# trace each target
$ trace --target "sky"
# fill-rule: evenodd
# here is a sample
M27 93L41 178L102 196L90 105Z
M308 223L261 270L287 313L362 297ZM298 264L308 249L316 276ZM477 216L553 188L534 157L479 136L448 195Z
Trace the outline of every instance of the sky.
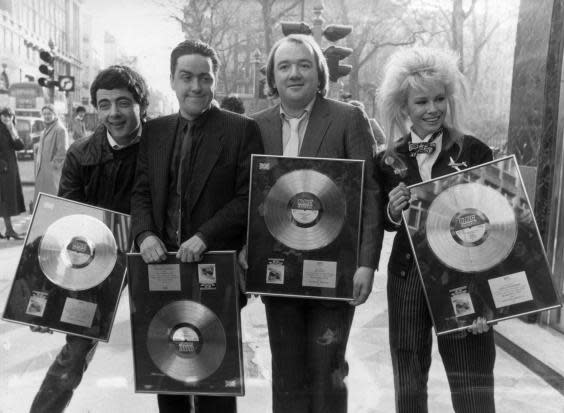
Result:
M173 97L169 82L169 60L170 52L175 45L184 39L179 25L170 16L174 13L174 9L161 7L156 0L84 0L83 5L84 9L94 17L94 41L99 42L103 41L104 30L114 35L126 54L138 57L138 68L151 87L159 90Z

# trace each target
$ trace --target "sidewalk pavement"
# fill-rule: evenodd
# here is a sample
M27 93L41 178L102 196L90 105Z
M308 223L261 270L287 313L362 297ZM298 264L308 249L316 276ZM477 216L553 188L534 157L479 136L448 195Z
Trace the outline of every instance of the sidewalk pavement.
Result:
M391 246L391 236L386 235L381 269L376 275L373 291L368 301L357 309L347 352L351 372L347 379L349 391L349 413L389 413L394 411L393 380L388 345L388 331L385 270ZM135 394L134 389L129 314L128 295L126 290L120 302L110 341L99 345L96 354L68 408L67 413L157 412L156 397L151 394ZM0 321L0 413L22 413L27 411L47 369L63 344L65 336L59 333L49 334L31 333L27 326ZM564 397L536 375L498 347L495 371L497 413L564 413ZM246 396L237 400L240 413L271 413L270 368L270 355L264 308L260 299L252 298L242 312ZM429 412L452 413L449 390L440 357L435 346L429 381ZM3 310L21 251L21 242L17 245L3 242L0 246L0 301ZM562 346L548 349L545 353L560 358Z

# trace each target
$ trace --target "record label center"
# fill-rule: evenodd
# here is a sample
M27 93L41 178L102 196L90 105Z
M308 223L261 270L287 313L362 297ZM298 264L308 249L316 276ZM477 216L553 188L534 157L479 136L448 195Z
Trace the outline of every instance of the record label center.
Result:
M316 224L322 213L321 201L313 194L308 192L303 192L292 197L289 203L289 207L294 223L300 227L310 227Z
M517 235L517 225L514 211L507 199L500 193L493 188L474 182L455 185L446 189L437 196L429 207L426 225L426 234L429 245L436 256L448 267L464 272L475 272L487 270L498 264L506 258L513 248Z
M482 244L488 238L489 221L486 215L479 210L474 208L466 208L454 215L451 221L451 234L456 242L464 246L473 246Z

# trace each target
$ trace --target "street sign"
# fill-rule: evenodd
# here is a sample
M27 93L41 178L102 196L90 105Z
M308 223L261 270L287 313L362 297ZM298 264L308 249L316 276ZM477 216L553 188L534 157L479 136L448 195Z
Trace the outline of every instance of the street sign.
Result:
M68 92L73 91L74 91L75 87L75 80L74 76L69 76L65 75L63 76L59 76L59 90Z

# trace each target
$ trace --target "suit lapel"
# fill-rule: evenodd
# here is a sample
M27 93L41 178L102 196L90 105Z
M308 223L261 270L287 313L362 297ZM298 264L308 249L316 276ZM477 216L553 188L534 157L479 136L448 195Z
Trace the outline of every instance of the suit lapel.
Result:
M407 174L408 180L411 176L410 182L413 178L414 181L409 183L421 182L422 180L420 175L419 168L416 158L410 156L409 150L410 134L408 134L399 139L396 149L397 153L401 155L406 165L407 169Z
M191 187L188 192L190 209L191 212L196 203L218 159L222 149L224 135L223 128L209 127L209 125L217 125L222 123L221 119L217 120L217 116L210 116L206 121L199 133L201 133L201 140L197 155L194 160L194 165L192 165L192 176L190 181Z
M324 98L320 96L317 96L310 115L307 128L303 139L300 151L300 156L315 157L318 153L319 148L328 128L330 127L332 120L330 116L330 112Z
M170 166L172 159L172 152L174 144L174 138L176 134L176 129L178 125L178 115L173 115L164 120L160 125L153 125L160 130L149 134L143 138L152 140L147 146L149 149L149 172L154 178L152 181L155 206L155 210L158 211L159 222L154 222L162 233L164 227L164 222L166 214L166 206L168 198L168 189Z
M267 127L261 130L263 138L263 145L266 154L278 155L282 155L283 151L282 142L282 123L280 115L280 106L277 105L271 109L269 113L265 115L265 122L267 123Z
M154 198L163 200L163 207L168 199L170 162L172 162L172 154L178 122L178 115L171 116L163 122L161 128L162 132L158 132L153 136L158 137L150 146L152 154L152 158L154 162L152 170L154 175L153 181L155 185L154 190L158 195Z

